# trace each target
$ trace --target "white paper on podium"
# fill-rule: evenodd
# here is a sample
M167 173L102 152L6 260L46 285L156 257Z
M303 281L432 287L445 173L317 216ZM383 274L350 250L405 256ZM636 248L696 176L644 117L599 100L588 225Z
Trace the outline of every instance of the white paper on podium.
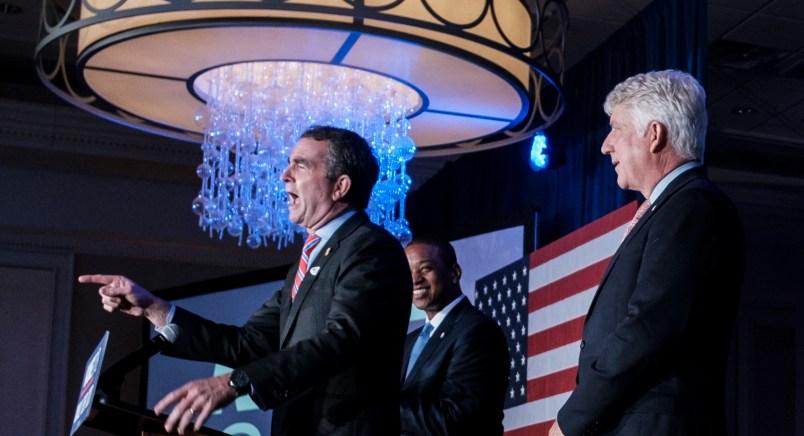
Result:
M72 427L70 434L72 436L86 419L88 417L94 397L109 335L107 330L88 360L85 368L84 375Z

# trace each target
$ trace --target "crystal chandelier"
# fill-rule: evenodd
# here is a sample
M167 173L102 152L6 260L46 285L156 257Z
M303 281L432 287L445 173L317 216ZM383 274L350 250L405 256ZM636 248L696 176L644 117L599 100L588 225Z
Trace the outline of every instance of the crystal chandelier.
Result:
M288 245L297 229L287 221L284 187L278 177L299 134L315 123L355 130L371 144L382 168L368 210L370 217L404 242L410 237L403 202L411 183L405 168L415 151L417 159L491 149L527 140L556 121L565 108L561 86L567 11L565 0L476 0L457 3L453 0L274 0L44 0L45 6L36 57L37 74L49 89L75 105L109 120L201 146L203 159L197 169L203 185L192 205L204 230L221 238L228 233L251 247Z
M273 61L228 65L205 72L195 81L196 91L208 103L194 115L205 135L202 143L203 161L196 169L203 183L198 196L191 204L201 227L222 237L225 232L254 248L274 242L280 248L294 241L294 233L303 231L288 220L287 197L280 176L286 165L291 147L303 132L312 125L324 124L356 131L370 143L380 166L380 177L372 193L368 211L372 221L384 226L405 245L412 236L404 216L404 199L412 182L404 166L415 154L415 145L407 134L410 124L406 117L420 101L418 93L402 83L365 71L318 63Z

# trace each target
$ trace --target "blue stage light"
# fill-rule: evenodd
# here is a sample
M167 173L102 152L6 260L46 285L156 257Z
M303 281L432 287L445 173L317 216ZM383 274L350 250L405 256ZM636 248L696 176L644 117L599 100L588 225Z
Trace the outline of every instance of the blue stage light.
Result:
M530 166L535 171L539 171L547 168L549 161L547 153L547 138L541 131L534 136L530 154Z

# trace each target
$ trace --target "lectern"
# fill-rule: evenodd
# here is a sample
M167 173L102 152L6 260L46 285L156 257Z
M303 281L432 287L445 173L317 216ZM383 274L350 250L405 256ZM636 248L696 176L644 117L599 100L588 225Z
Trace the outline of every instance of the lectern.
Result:
M166 415L156 416L153 410L111 398L104 394L99 393L94 396L92 407L83 425L120 436L140 436L167 435L164 429L164 423ZM230 436L228 434L214 429L203 427L200 431L196 432L190 429L184 435Z
M163 428L167 415L157 416L153 410L119 400L120 388L126 374L159 351L161 346L170 339L157 338L148 342L113 365L101 374L100 369L109 335L108 330L88 360L84 374L81 391L70 434L72 436L80 427L85 426L120 436L135 436L168 435ZM225 433L205 427L197 432L190 429L184 434L191 435L230 436Z

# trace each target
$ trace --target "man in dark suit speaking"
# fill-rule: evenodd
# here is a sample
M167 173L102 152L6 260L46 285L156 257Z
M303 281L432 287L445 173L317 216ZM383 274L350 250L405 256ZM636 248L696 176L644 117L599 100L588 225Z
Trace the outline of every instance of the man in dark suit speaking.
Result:
M378 165L367 142L355 133L331 127L314 127L304 133L293 149L282 177L288 194L290 220L310 232L300 262L292 267L282 288L240 327L213 323L156 297L125 277L101 275L79 276L79 282L103 284L99 291L104 309L147 318L157 329L174 322L182 332L165 354L188 359L209 361L236 368L231 374L192 381L165 396L153 407L158 414L171 408L164 427L183 433L193 422L198 430L214 410L232 402L237 396L248 394L261 409L273 408L272 434L296 436L332 435L392 435L400 433L398 392L402 348L409 319L411 299L411 280L401 244L387 232L370 222L364 211L378 176Z
M502 331L495 321L480 312L463 296L460 286L461 269L457 261L454 249L448 242L430 239L416 239L405 248L413 281L413 305L425 311L427 319L425 325L409 334L405 346L402 374L401 401L402 435L501 435L504 398L508 383L509 357L506 341Z
M626 231L623 241L611 259L590 306L583 329L576 387L560 411L550 435L716 435L725 435L724 392L726 360L738 304L744 266L744 238L738 215L730 200L705 176L703 161L707 119L704 89L687 73L670 70L637 75L616 86L603 105L610 118L611 131L603 142L602 152L611 158L620 188L639 191L646 199Z

